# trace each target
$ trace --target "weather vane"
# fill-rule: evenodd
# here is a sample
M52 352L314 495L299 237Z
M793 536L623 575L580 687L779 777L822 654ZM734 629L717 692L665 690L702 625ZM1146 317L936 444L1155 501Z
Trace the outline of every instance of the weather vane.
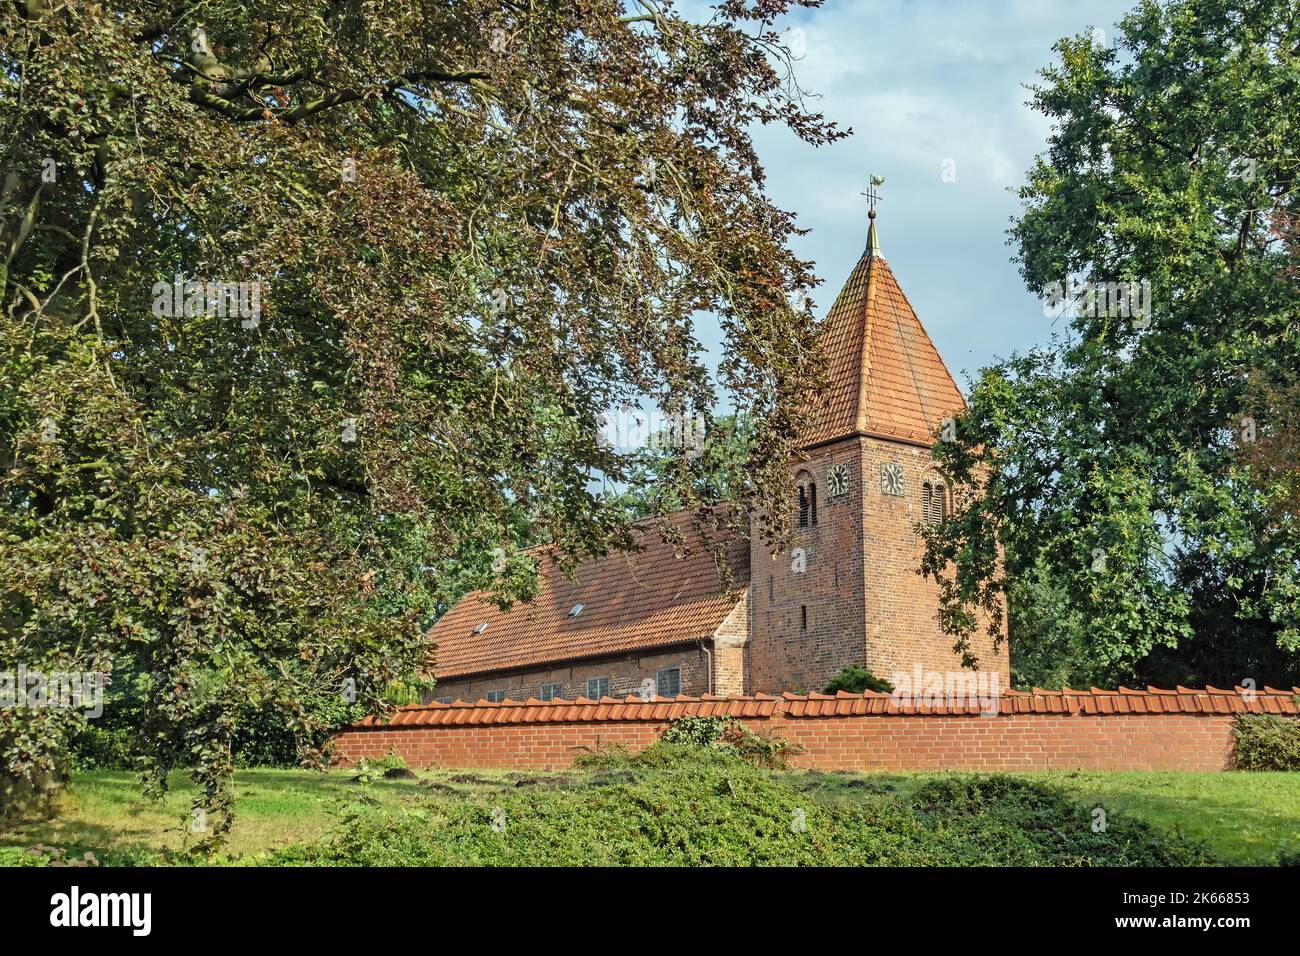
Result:
M867 192L861 194L868 199L870 204L869 213L869 218L875 218L875 209L877 201L883 201L882 197L879 196L876 187L884 185L885 177L875 174L871 174L869 180L869 187Z

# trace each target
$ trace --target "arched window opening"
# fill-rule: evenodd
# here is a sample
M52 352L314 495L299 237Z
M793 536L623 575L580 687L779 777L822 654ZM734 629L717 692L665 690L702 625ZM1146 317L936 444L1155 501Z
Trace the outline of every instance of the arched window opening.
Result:
M812 497L810 493L811 476L805 471L801 471L796 477L798 493L798 528L809 528L810 522L815 525L815 486L812 486Z
M815 483L811 483L809 487L810 508L811 520L811 526L816 527L818 522L817 511L817 487Z
M946 516L946 489L943 484L936 482L925 482L922 487L923 507L923 516L926 523L934 525L940 524Z

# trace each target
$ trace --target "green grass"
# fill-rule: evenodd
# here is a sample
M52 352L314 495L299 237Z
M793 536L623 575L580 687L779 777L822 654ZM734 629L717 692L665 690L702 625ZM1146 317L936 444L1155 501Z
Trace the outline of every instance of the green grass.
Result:
M248 770L236 772L237 819L227 847L213 864L269 863L271 855L293 845L319 844L342 832L340 808L360 804L382 815L446 821L476 820L496 804L510 804L542 821L552 794L572 813L603 813L609 800L594 792L589 771L526 774L478 770L421 770L416 780L377 780L365 786L354 782L350 771ZM1007 775L1016 781L1059 789L1086 815L1094 806L1103 806L1110 821L1140 821L1179 841L1203 845L1222 862L1252 865L1275 863L1280 851L1300 852L1300 773L1047 772ZM174 776L172 792L160 803L141 798L136 778L130 773L90 772L78 774L52 817L8 827L0 836L0 866L33 861L22 852L36 843L62 847L75 856L91 850L105 864L189 862L183 851L195 841L187 827L191 790L183 774ZM858 812L883 821L897 819L897 808L934 783L976 780L970 774L790 773L769 775L773 783L810 801L809 807Z
M0 835L0 866L19 862L23 850L37 844L67 848L78 856L90 849L105 863L189 862L182 852L198 839L188 831L193 788L183 772L171 775L169 793L160 801L142 798L138 777L128 772L93 771L76 774L69 792L62 797L52 816L23 823ZM336 822L330 810L362 790L350 771L331 771L251 769L235 772L236 820L229 841L216 863L254 863L285 845L319 838ZM364 789L371 798L393 808L415 804L430 794L429 782L440 782L467 798L513 785L505 774L488 771L424 771L416 781L378 779ZM482 783L451 783L448 778L461 777L470 772Z
M1087 804L1139 817L1168 832L1179 832L1208 846L1220 859L1242 865L1266 865L1276 861L1280 850L1300 853L1300 772L1233 772L1211 773L1141 772L1094 772L1052 775L1053 781ZM1027 774L1024 779L1043 779L1047 774Z
M336 834L329 839L295 846L276 855L275 862L297 865L388 866L500 865L839 866L1147 866L1202 865L1215 862L1200 845L1161 833L1140 820L1115 813L1104 831L1093 830L1087 809L1057 789L1004 776L953 776L925 781L907 796L864 787L858 801L818 801L797 777L758 770L729 747L661 743L640 754L607 753L560 785L545 780L482 800L435 801L398 811L354 801Z
M1237 865L1268 865L1276 862L1280 852L1300 853L1300 772L1061 771L1007 774L1021 780L1058 786L1087 808L1102 807L1109 816L1116 812L1143 820L1165 832L1202 843L1224 862ZM874 774L806 774L803 785L820 798L831 802L856 801L864 789L875 789L906 796L928 780L970 776L958 773Z

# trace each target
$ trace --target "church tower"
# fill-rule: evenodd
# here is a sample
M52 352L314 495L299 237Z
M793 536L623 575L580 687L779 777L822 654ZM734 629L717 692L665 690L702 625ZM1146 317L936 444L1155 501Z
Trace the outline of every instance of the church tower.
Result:
M923 548L917 524L937 520L951 508L950 488L931 460L931 447L946 420L964 408L964 398L881 253L876 230L874 187L866 248L823 323L819 344L825 360L826 388L804 413L798 443L804 455L791 466L792 537L790 551L774 555L758 535L751 542L750 626L747 653L747 692L818 692L844 667L858 663L885 680L899 673L960 671L960 657L952 652L953 639L938 628L938 587L918 573ZM990 637L982 631L972 638L982 671L1000 671L1004 682L1010 668L1006 644L995 655Z

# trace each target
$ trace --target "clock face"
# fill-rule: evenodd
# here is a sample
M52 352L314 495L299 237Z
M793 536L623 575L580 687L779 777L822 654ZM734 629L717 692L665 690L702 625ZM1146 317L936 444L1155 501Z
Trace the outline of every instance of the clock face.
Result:
M848 467L843 463L832 465L827 472L827 484L830 497L838 497L848 494Z
M883 494L898 496L904 495L904 480L903 469L898 464L891 462L881 466L881 490Z

